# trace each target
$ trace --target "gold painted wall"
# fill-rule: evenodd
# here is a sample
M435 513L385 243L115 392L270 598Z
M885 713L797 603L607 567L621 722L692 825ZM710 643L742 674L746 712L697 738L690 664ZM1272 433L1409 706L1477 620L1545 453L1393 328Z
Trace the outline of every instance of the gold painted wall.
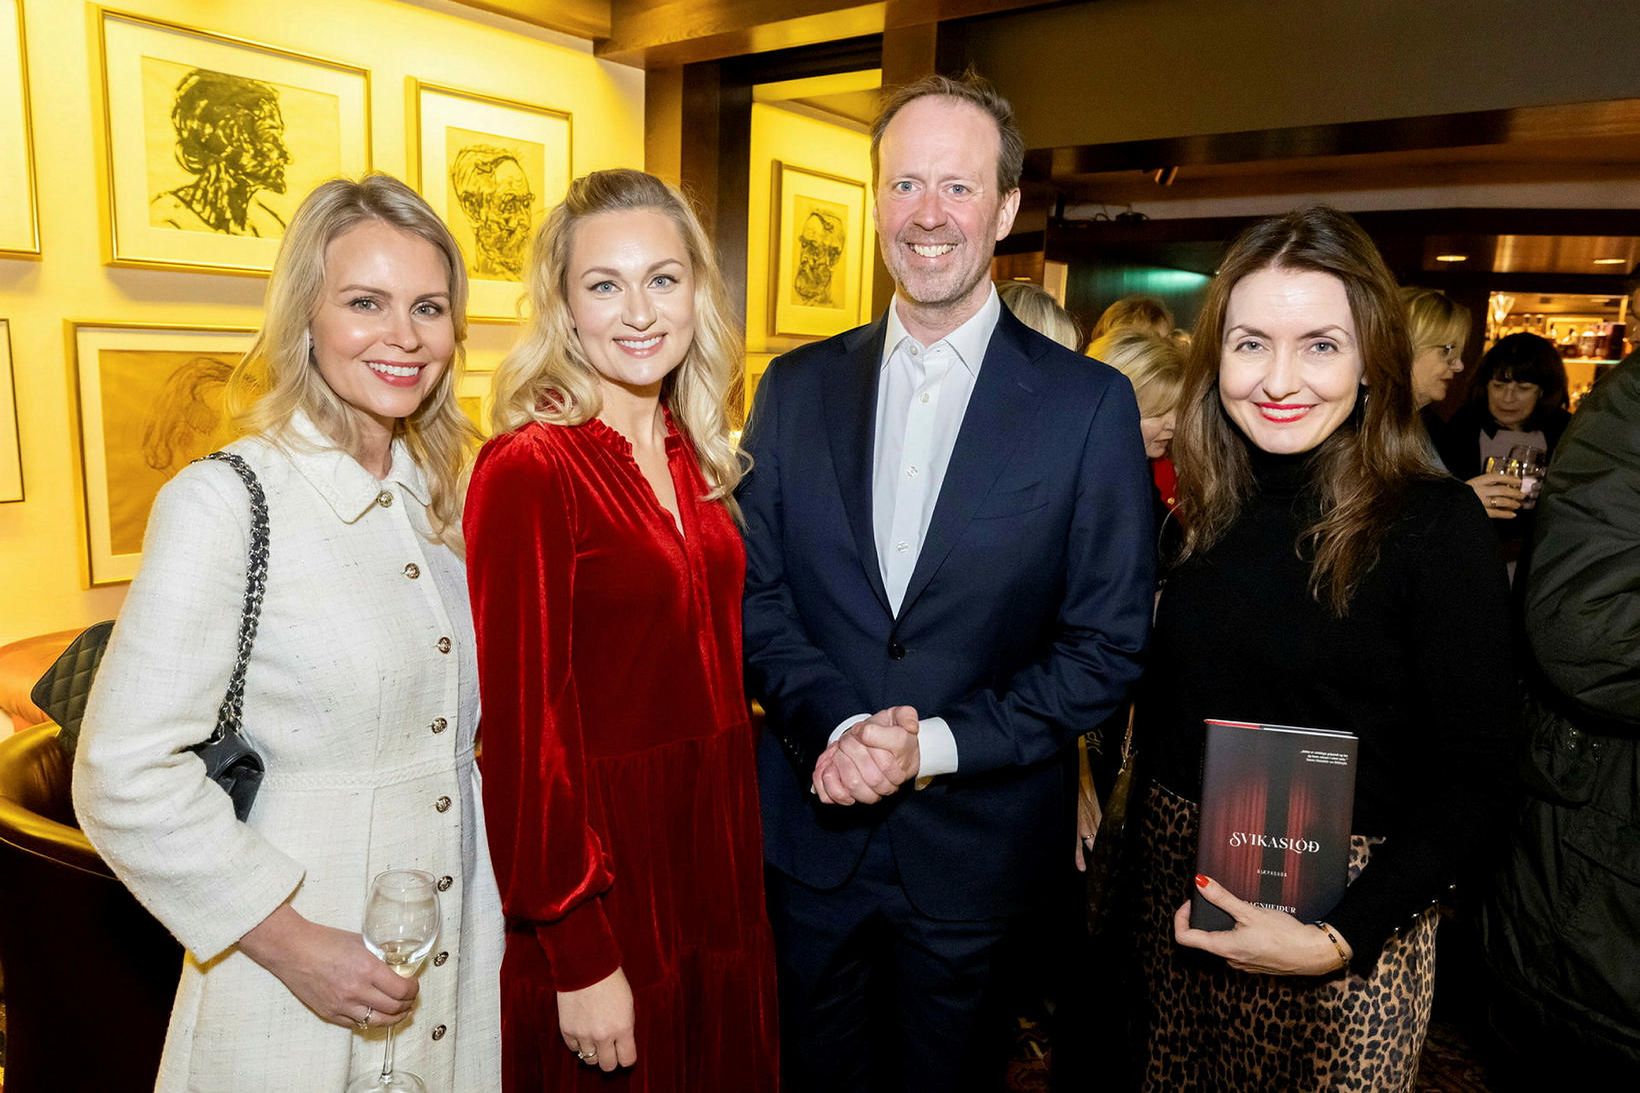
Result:
M747 408L756 382L772 356L813 339L781 337L770 334L770 286L773 281L775 164L776 160L834 175L860 179L868 185L862 267L863 287L858 324L870 321L872 262L878 246L870 212L870 137L859 129L756 101L752 107L746 282L748 286L746 306Z
M101 118L97 105L96 8L76 0L24 0L42 253L38 260L0 258L0 317L10 321L26 500L0 506L0 642L89 623L118 613L125 586L87 589L71 392L73 383L66 323L73 320L243 326L258 322L265 278L104 267L102 261L105 225L99 213ZM589 43L440 0L118 0L114 9L369 68L373 167L407 178L407 77L551 107L573 113L573 172L643 164L643 72L595 59ZM469 360L478 369L493 369L516 333L511 325L473 325ZM0 55L0 73L12 68L15 59Z

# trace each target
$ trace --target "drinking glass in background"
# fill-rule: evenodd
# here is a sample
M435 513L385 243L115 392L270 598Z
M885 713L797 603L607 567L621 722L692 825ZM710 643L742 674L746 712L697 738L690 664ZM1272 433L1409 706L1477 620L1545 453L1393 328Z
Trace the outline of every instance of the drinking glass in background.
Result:
M1531 509L1535 507L1546 468L1547 454L1544 449L1530 445L1516 445L1510 448L1506 462L1507 472L1521 477L1522 509Z
M440 919L436 880L430 873L417 870L390 870L375 876L366 905L362 934L366 947L402 977L414 977L437 940ZM419 1075L394 1069L394 1026L388 1026L381 1073L358 1079L348 1085L347 1093L428 1093Z

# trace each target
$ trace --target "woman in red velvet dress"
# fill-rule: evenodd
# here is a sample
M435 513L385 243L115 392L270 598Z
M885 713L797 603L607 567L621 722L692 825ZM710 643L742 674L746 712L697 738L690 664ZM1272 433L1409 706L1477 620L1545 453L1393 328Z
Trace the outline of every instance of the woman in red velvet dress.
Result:
M778 1086L774 962L764 904L754 744L741 678L741 599L744 559L732 493L743 466L725 412L741 360L709 242L681 195L651 175L620 169L581 177L538 233L528 275L534 311L527 333L497 374L493 438L475 463L464 521L480 668L484 798L509 934L501 977L505 1090L771 1091Z

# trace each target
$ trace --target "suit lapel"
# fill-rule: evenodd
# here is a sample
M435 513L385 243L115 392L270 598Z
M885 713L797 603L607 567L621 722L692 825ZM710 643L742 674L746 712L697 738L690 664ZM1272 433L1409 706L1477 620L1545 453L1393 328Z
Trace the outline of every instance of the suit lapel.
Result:
M875 323L843 337L843 359L837 363L835 380L824 384L824 415L840 492L854 538L858 556L872 592L886 613L891 614L876 552L873 517L872 488L876 412L882 351L887 326L886 314Z
M904 616L943 563L1012 454L1027 433L1040 403L1040 374L1033 363L1022 325L1004 306L971 394L921 551L901 604L900 617Z

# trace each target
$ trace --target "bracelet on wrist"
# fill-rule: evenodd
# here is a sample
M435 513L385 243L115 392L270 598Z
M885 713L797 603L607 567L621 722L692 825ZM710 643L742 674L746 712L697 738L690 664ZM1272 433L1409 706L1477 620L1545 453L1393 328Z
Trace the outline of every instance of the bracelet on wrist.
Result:
M1350 953L1345 949L1342 939L1335 929L1327 922L1319 920L1312 924L1321 931L1333 945L1339 958L1339 964L1336 970L1345 970L1350 964Z

